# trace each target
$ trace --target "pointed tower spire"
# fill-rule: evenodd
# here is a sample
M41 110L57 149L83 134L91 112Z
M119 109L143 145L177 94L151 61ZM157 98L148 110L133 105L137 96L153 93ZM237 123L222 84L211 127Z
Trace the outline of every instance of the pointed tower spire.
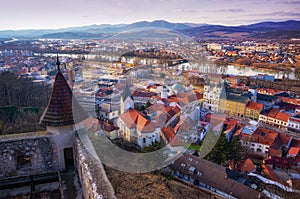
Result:
M60 70L60 63L57 55L57 63L56 61L57 68L57 72L48 105L45 110L41 118L40 123L49 126L53 126L55 127L75 124L75 122L79 122L87 118L87 115L75 98L65 78Z
M58 55L58 53L56 59L57 71L60 72L60 63Z
M132 93L131 92L129 83L126 81L125 87L123 93L122 92L123 101L124 101L129 97L131 97Z

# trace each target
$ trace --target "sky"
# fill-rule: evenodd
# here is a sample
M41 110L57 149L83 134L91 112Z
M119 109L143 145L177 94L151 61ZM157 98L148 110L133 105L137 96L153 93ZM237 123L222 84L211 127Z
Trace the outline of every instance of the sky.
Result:
M0 30L37 29L48 29L69 27L82 26L96 24L114 24L131 23L144 20L146 21L161 20L166 20L172 22L180 22L203 23L227 25L237 25L248 24L265 21L271 21L300 20L300 0L203 0L11 0L1 0L0 9Z

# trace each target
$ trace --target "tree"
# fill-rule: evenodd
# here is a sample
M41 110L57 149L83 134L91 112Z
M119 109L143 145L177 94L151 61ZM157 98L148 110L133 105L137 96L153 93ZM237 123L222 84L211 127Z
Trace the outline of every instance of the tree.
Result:
M33 131L44 130L43 128L39 126L39 119L42 113L44 108L47 106L51 88L49 85L42 84L33 82L31 79L27 78L19 77L12 73L8 72L0 73L0 134L20 133Z
M19 107L46 107L49 99L51 89L50 86L38 83L33 82L31 79L27 78L18 77L18 76L12 73L8 72L0 73L0 106L13 105Z
M228 143L226 137L224 133L221 133L220 137L219 137L217 142L216 144L210 152L210 153L204 158L215 163L219 164L223 164L225 163L227 159L228 147Z
M145 109L146 107L146 109L152 105L149 100L146 102Z
M227 158L225 159L230 160L238 161L244 159L245 153L245 151L241 144L240 139L239 140L238 136L234 136L230 144L229 143Z

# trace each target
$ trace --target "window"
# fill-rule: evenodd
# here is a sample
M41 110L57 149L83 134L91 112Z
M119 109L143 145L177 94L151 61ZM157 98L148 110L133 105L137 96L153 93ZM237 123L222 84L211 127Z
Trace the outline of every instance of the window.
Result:
M23 155L21 155L17 157L17 169L19 169L31 167L31 160L29 156Z

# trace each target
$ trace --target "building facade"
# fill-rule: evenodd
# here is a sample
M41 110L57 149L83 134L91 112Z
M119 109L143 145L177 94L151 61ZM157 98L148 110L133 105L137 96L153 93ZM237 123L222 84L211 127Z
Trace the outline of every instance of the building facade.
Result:
M263 104L258 103L254 102L248 102L245 108L245 117L247 117L251 119L258 120L259 120L259 116L261 112L263 109Z

